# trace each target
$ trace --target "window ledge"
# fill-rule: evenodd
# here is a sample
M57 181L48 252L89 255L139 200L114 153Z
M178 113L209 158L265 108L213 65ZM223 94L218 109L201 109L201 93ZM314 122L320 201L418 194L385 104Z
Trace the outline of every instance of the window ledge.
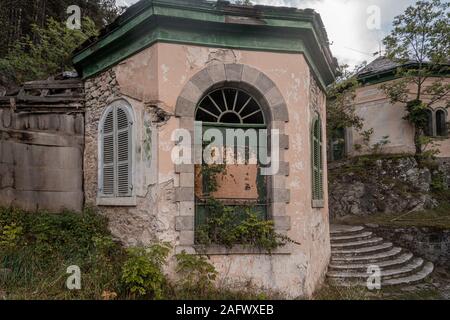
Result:
M191 246L176 246L176 253L180 253L185 250L187 253L203 255L291 255L292 251L289 245L284 246L276 249L270 252L253 247L238 245L228 248L224 246L218 245L214 245L206 247L206 248L200 245L195 245Z
M312 200L312 207L315 208L323 208L325 207L325 203L324 200Z
M105 197L97 197L97 198L96 202L97 206L109 206L128 207L132 207L137 205L137 200L135 196L131 197L109 197L111 198Z

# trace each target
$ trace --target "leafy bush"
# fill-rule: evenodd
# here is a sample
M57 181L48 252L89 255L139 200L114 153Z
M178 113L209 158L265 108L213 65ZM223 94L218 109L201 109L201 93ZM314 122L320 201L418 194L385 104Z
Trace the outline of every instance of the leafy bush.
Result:
M277 234L274 229L273 221L261 219L251 208L245 208L242 213L238 214L233 207L225 206L218 201L213 199L208 199L209 214L205 223L198 226L196 232L196 237L198 244L206 246L217 244L223 245L229 248L238 245L250 246L269 251L270 252L278 247L286 244L290 239L284 236Z
M212 264L210 264L204 256L194 255L190 255L184 251L180 254L176 255L177 263L177 272L180 276L180 287L182 296L194 296L194 292L196 296L205 296L213 290L213 283L217 276L217 272Z
M180 282L170 282L162 271L171 248L167 243L155 244L148 248L130 248L126 250L112 238L107 226L107 219L88 208L82 213L64 212L57 214L42 212L30 213L15 209L0 208L0 271L0 292L9 299L100 299L109 300L118 298L123 299L145 298L152 299L172 298L181 299L264 299L268 297L252 286L246 285L238 289L223 287L217 288L212 285L218 273L205 257L188 255L183 253L176 256L178 263L176 271L180 274ZM71 291L66 288L67 266L76 265L80 267L82 280L82 289Z
M155 244L147 248L138 247L127 249L128 258L122 269L122 279L127 289L133 294L142 297L151 297L155 299L162 299L164 296L164 289L167 284L167 280L162 270L163 265L166 263L166 260L171 248L170 244L165 243L161 244Z
M107 220L90 209L86 209L83 213L64 212L59 214L52 214L44 212L29 213L15 209L0 208L0 232L1 236L0 253L0 268L11 270L6 277L0 278L0 286L15 297L27 299L42 298L71 298L90 299L99 298L105 289L114 289L119 287L120 279L120 266L125 256L125 252L119 244L114 242L107 227ZM84 290L78 291L70 291L65 288L66 272L67 266L78 265L82 272L83 286Z
M10 225L0 226L0 248L6 250L15 248L18 244L20 240L23 233L23 228L15 223L13 223Z

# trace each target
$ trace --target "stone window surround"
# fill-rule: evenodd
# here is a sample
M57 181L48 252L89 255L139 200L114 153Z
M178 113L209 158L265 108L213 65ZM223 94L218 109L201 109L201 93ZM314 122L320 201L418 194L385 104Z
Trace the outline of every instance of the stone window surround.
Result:
M126 109L128 114L131 118L132 123L135 123L136 118L131 104L125 98L118 98L111 101L103 111L98 126L97 144L98 146L98 163L97 167L98 172L97 179L97 191L96 206L114 206L131 207L137 205L137 199L135 193L135 188L133 188L132 195L128 197L124 197L102 196L99 191L102 183L102 178L103 174L102 169L102 163L103 157L102 153L103 147L103 136L101 132L106 116L114 106L119 104ZM133 125L131 131L131 153L132 157L131 162L132 169L131 179L131 183L134 187L134 172L136 155L134 153L134 141L136 141L136 131Z
M269 215L274 222L275 232L285 235L291 228L290 218L286 213L286 206L290 201L290 191L286 186L286 178L289 174L289 163L284 161L285 155L285 150L289 148L289 136L285 134L285 123L289 121L288 109L283 96L273 81L260 71L247 65L237 64L223 64L219 63L208 66L193 76L184 87L178 98L175 109L175 115L179 120L179 127L186 129L194 136L195 111L198 103L205 93L223 86L232 86L243 89L250 93L257 99L265 113L268 129L280 129L280 169L277 175L272 176L268 181L269 199L268 207ZM214 255L241 254L266 254L255 248L237 246L231 249L227 249L222 246L215 246L207 248L205 253L195 245L195 200L194 189L195 185L194 172L194 164L175 165L175 173L179 175L179 186L175 190L175 200L178 204L179 214L176 218L175 228L179 233L179 245L176 249L178 253L184 250L189 253L199 252ZM276 250L270 254L291 254L288 246ZM194 151L193 140L191 146Z

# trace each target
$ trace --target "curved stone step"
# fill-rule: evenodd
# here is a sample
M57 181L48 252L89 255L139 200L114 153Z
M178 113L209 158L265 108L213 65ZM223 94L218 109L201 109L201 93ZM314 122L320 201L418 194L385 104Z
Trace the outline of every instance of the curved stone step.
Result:
M434 269L434 265L430 262L426 262L423 266L421 270L406 276L388 279L382 279L381 282L382 287L402 285L411 285L420 282L432 273ZM367 283L366 279L362 280L362 279L353 280L346 278L348 279L331 278L330 281L336 285L347 287L351 287L360 286L366 287Z
M338 225L331 225L330 230L331 235L339 235L355 233L364 230L364 227L362 226L358 226Z
M426 262L423 266L423 267L420 271L406 277L402 277L394 278L382 281L382 285L391 286L397 285L412 284L422 281L424 279L433 272L434 268L434 264L430 262Z
M353 249L343 249L337 250L335 249L331 251L332 255L357 255L367 253L374 253L386 250L392 248L393 244L390 242L386 242L379 245L365 247Z
M352 247L357 248L361 248L366 247L370 245L374 245L379 244L383 242L383 238L377 237L378 238L374 238L363 240L355 241L351 242L333 243L331 245L332 249L335 248L350 248Z
M423 259L419 258L415 258L410 262L400 267L394 269L382 271L381 274L381 279L387 279L396 277L401 276L408 276L412 272L416 271L418 268L422 267L424 263ZM346 279L351 278L367 279L370 275L364 272L340 271L332 271L328 272L327 276L333 278L342 278Z
M332 262L335 263L340 263L344 264L350 262L354 263L359 262L369 263L374 262L384 261L388 259L390 259L396 256L403 251L402 250L402 249L398 247L394 247L389 250L384 252L373 254L353 256L332 256Z
M375 265L379 266L382 270L391 268L405 263L409 261L413 258L413 253L404 253L399 256L392 259L381 261L363 263L355 264L330 264L329 268L335 270L355 270L366 271L370 265Z
M363 240L363 239L371 237L373 234L372 232L368 231L364 232L359 232L351 235L337 236L331 236L331 242L337 242L349 240Z

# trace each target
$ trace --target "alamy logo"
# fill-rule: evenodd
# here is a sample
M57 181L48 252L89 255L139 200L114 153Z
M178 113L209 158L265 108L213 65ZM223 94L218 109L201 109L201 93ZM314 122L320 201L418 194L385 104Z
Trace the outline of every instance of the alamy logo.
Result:
M376 5L372 5L367 8L366 12L369 16L367 20L366 25L369 30L381 30L381 8Z
M67 279L66 282L66 287L70 290L81 290L81 271L79 267L80 266L73 265L68 267L66 273L71 274Z
M228 128L224 129L210 128L203 130L201 122L196 122L193 142L191 132L185 129L177 129L172 132L171 140L176 144L172 151L171 156L173 163L177 165L186 164L202 164L215 165L219 164L236 165L252 165L261 164L261 174L266 176L271 175L275 175L279 172L280 156L279 150L280 138L279 130L255 129L234 129ZM269 149L271 153L269 156Z
M367 273L369 276L367 279L367 289L370 290L375 290L373 289L380 290L381 288L381 270L379 266L375 265L370 265L367 269Z
M68 7L66 12L69 16L66 21L66 25L68 29L75 30L77 30L81 29L81 10L79 6L75 5L72 5Z

